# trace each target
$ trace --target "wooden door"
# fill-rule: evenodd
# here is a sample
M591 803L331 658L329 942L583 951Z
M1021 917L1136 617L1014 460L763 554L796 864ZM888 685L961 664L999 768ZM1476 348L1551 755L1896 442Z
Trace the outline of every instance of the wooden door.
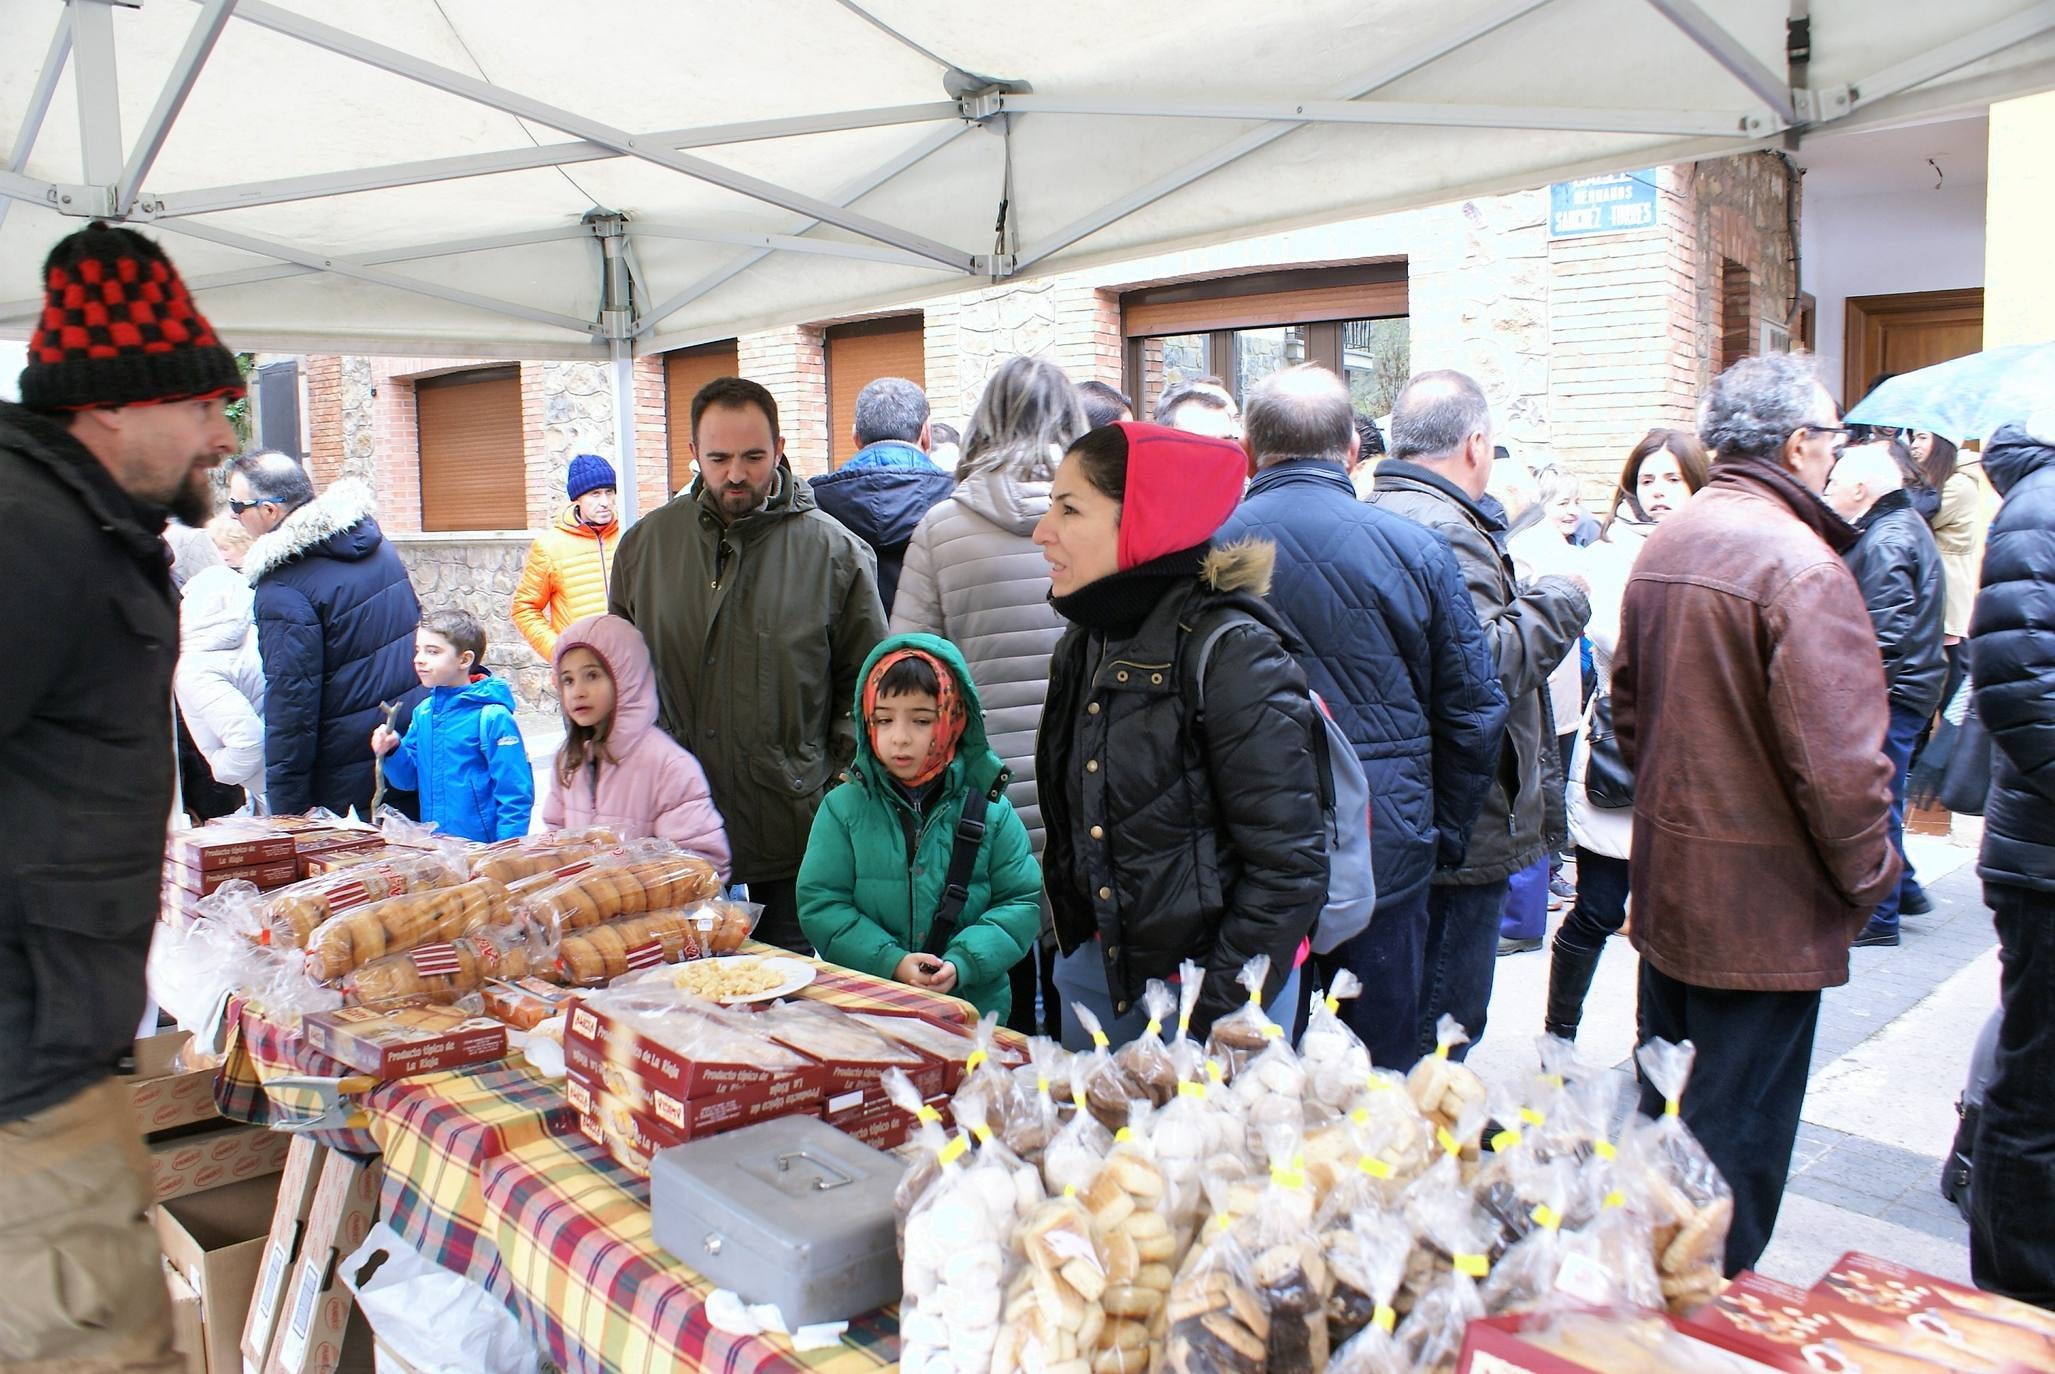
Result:
M1878 374L1911 371L1979 351L1983 342L1983 288L1960 289L1847 298L1846 308L1844 408L1863 398Z
M737 341L730 339L667 352L665 358L668 459L668 496L686 489L696 474L692 463L690 409L694 397L703 386L717 378L739 375Z
M853 436L856 399L865 386L880 378L896 375L925 388L924 316L912 315L863 321L828 328L824 341L828 419L828 452L823 469L838 468L858 451ZM811 473L813 455L793 455L795 469Z

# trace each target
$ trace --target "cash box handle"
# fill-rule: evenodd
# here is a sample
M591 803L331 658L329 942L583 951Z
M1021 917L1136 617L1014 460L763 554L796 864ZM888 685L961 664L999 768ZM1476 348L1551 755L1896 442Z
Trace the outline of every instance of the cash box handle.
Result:
M818 1158L805 1151L794 1151L777 1156L775 1162L779 1172L789 1172L794 1161L805 1161L822 1174L832 1176L834 1181L823 1178L816 1180L814 1186L817 1191L827 1191L854 1183L855 1177L826 1161Z

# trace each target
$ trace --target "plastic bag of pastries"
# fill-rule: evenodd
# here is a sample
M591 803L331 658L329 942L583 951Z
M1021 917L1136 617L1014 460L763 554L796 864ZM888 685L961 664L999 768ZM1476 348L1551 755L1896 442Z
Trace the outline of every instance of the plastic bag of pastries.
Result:
M1087 1087L1093 1061L1091 1055L1074 1055L1068 1065L1068 1089L1073 1108L1069 1118L1050 1141L1041 1159L1041 1174L1048 1194L1059 1195L1067 1190L1082 1192L1097 1174L1112 1146L1112 1135L1089 1109Z
M1392 1303L1404 1275L1415 1237L1403 1214L1374 1202L1348 1211L1328 1209L1315 1222L1332 1280L1326 1310L1329 1343L1339 1361L1348 1343L1370 1332L1357 1354L1358 1374L1402 1369L1394 1336L1398 1314Z
M1561 1303L1554 1290L1563 1260L1564 1225L1575 1189L1576 1164L1566 1158L1543 1159L1528 1150L1510 1156L1510 1186L1527 1223L1524 1233L1494 1259L1490 1276L1483 1285L1480 1294L1490 1314L1532 1312Z
M514 917L511 899L504 886L491 879L475 879L457 886L404 893L332 916L309 937L305 951L307 972L318 981L333 982L378 958L440 941L450 941L485 928L508 924Z
M489 877L508 885L595 856L622 843L622 837L609 827L595 826L582 829L540 833L501 841L475 850L469 855L469 872L471 877Z
M1451 1129L1470 1108L1483 1105L1487 1096L1486 1086L1474 1071L1449 1056L1453 1047L1469 1042L1467 1034L1452 1016L1442 1015L1437 1025L1437 1048L1433 1054L1422 1058L1407 1075L1407 1088L1421 1114L1437 1127Z
M1278 1036L1245 1062L1227 1089L1243 1120L1248 1155L1260 1169L1272 1163L1266 1146L1280 1128L1288 1130L1295 1141L1305 1121L1307 1077L1298 1055L1287 1038Z
M1269 955L1257 955L1245 964L1235 980L1248 990L1249 1000L1245 1005L1215 1022L1207 1043L1207 1057L1219 1061L1230 1082L1248 1061L1256 1056L1273 1041L1284 1037L1284 1029L1269 1018L1263 1007L1263 990L1270 968Z
M1146 986L1142 1002L1149 1016L1142 1034L1118 1049L1114 1056L1117 1065L1129 1081L1142 1091L1153 1106L1161 1107L1171 1099L1176 1087L1176 1071L1170 1059L1163 1033L1166 1020L1178 1011L1178 998L1162 980L1150 979Z
M1630 1204L1639 1207L1652 1226L1652 1251L1665 1299L1672 1312L1687 1313L1718 1293L1723 1286L1724 1249L1734 1210L1731 1189L1681 1118L1681 1102L1696 1051L1690 1041L1677 1044L1657 1039L1641 1045L1636 1055L1646 1082L1662 1096L1666 1105L1661 1116L1632 1123L1622 1142L1620 1167Z
M1315 996L1310 1004L1306 1029L1299 1042L1299 1052L1307 1077L1307 1097L1332 1112L1345 1112L1360 1094L1372 1068L1371 1056L1361 1040L1340 1016L1343 1003L1360 995L1362 988L1359 978L1346 970L1338 971L1326 992Z
M593 987L644 969L696 959L723 952L721 942L733 940L727 948L740 947L763 909L757 904L714 901L683 909L653 911L565 934L558 945L554 967L567 985Z
M1073 1010L1081 1027L1091 1039L1093 1048L1082 1057L1085 1062L1085 1106L1109 1132L1127 1124L1131 1104L1137 1100L1146 1100L1146 1091L1133 1080L1112 1052L1109 1039L1095 1013L1083 1003L1073 1004Z
M1400 1290L1399 1304L1408 1310L1395 1335L1412 1369L1446 1373L1454 1370L1469 1322L1487 1315L1478 1284L1489 1278L1489 1225L1479 1217L1453 1155L1440 1161L1414 1185L1407 1198L1406 1215L1419 1237Z
M523 922L476 932L446 943L419 946L404 952L386 955L346 974L342 984L345 1002L361 1004L385 1001L398 997L421 996L446 1006L481 988L488 979L547 976L547 965L535 957L534 931Z
M1272 1374L1321 1374L1328 1362L1327 1305L1333 1286L1320 1234L1315 1227L1315 1199L1305 1168L1296 1126L1274 1126L1265 1139L1265 1149L1271 1160L1268 1185L1263 1191L1254 1216L1242 1224L1257 1292L1270 1318L1265 1369Z
M959 1167L970 1145L968 1135L954 1136L944 1129L941 1113L927 1103L903 1071L892 1069L882 1075L882 1086L892 1104L916 1119L913 1137L908 1143L909 1165L894 1189L895 1228L900 1256L904 1260L906 1224L914 1207L947 1169Z
M1167 1180L1153 1157L1150 1136L1151 1107L1140 1100L1133 1105L1129 1126L1119 1131L1104 1164L1080 1196L1103 1268L1106 1288L1099 1298L1107 1318L1097 1340L1086 1348L1095 1374L1141 1374L1158 1357L1167 1325L1167 1300L1182 1245L1166 1214Z
M1006 1295L1017 1262L1012 1243L1021 1222L1044 1201L1037 1177L988 1130L980 1099L959 1099L951 1107L958 1117L959 1136L938 1157L941 1166L934 1181L912 1205L905 1229L901 1315L902 1368L909 1371L983 1371L991 1369ZM967 1150L971 1140L983 1141L976 1150Z
M403 851L396 856L355 865L341 871L300 881L256 896L252 917L261 942L284 948L304 948L315 932L334 916L378 901L408 893L451 888L467 881L463 867L442 852Z
M714 862L661 840L644 840L610 850L577 871L556 878L523 898L527 913L547 930L562 935L644 912L684 908L717 896L722 885Z
M1166 1050L1178 1075L1175 1096L1152 1118L1151 1133L1156 1161L1166 1178L1169 1215L1173 1230L1182 1237L1194 1232L1206 1204L1204 1180L1208 1172L1219 1178L1238 1178L1247 1174L1246 1139L1241 1116L1225 1084L1211 1079L1201 1043L1181 1034ZM1195 965L1187 965L1187 975L1180 987L1182 1002L1188 1007L1196 1001L1201 982Z
M1053 1076L1061 1049L1047 1037L1035 1037L1029 1041L1029 1067L1031 1071L1031 1084L1024 1092L1021 1076L1008 1074L1006 1093L1009 1103L1002 1136L1010 1148L1025 1161L1041 1169L1047 1149L1061 1128L1061 1119L1053 1089Z
M1020 1226L1016 1247L1024 1263L1005 1292L1001 1326L991 1365L992 1370L1089 1370L1108 1321L1102 1299L1109 1284L1082 1204L1074 1195L1044 1201ZM1131 1366L1139 1372L1146 1364Z
M1178 1374L1263 1374L1268 1365L1271 1316L1259 1294L1243 1229L1225 1221L1225 1184L1209 1179L1206 1190L1216 1209L1202 1241L1176 1274L1167 1308L1163 1369Z

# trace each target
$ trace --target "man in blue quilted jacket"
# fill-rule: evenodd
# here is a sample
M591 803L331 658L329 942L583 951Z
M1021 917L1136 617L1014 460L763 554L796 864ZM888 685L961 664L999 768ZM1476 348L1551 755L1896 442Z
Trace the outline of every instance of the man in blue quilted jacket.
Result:
M1274 374L1254 388L1244 411L1244 443L1255 475L1243 503L1219 533L1221 541L1250 536L1275 542L1278 560L1269 599L1307 647L1300 661L1308 679L1354 746L1370 785L1377 906L1369 928L1322 959L1322 982L1344 967L1363 981L1364 991L1342 1014L1366 1043L1377 1066L1404 1071L1415 1061L1428 925L1429 880L1436 869L1458 866L1496 768L1508 706L1471 598L1449 545L1421 525L1360 502L1348 476L1360 457L1348 388L1331 371L1307 364Z

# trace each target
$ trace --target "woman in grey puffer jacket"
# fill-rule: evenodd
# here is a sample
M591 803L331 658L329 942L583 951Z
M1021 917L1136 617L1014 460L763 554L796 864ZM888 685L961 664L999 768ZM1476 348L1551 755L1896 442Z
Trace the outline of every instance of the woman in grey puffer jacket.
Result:
M1009 798L1029 830L1038 859L1045 840L1034 775L1036 739L1046 693L1050 659L1066 624L1049 604L1049 568L1030 535L1050 503L1050 482L1063 454L1088 425L1074 385L1059 367L1041 358L1017 357L1008 360L988 383L966 428L957 489L924 516L909 544L891 617L892 633L927 632L949 639L961 649L983 701L990 744L1014 773ZM1014 971L1014 1028L1037 1032L1035 960L1025 960ZM1045 1017L1055 1023L1054 988L1043 973ZM1045 902L1044 956L1053 951Z

